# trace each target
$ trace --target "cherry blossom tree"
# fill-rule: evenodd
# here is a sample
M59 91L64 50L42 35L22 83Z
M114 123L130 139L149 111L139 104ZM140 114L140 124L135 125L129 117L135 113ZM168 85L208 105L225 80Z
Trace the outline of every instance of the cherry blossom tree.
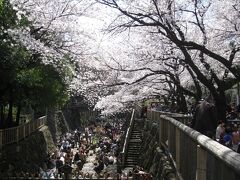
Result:
M239 2L235 0L226 1L218 0L201 1L197 0L182 0L178 1L170 0L122 1L110 0L80 1L70 0L66 1L44 0L33 1L29 0L10 0L18 13L19 20L26 17L32 25L25 27L9 29L8 33L21 42L32 52L41 56L43 63L53 64L60 69L66 66L62 60L66 56L77 64L74 68L70 68L75 75L71 85L71 90L79 92L87 96L92 103L96 103L100 99L96 107L102 107L106 109L110 101L117 103L111 109L124 109L124 104L128 105L133 102L157 95L175 94L179 104L183 104L186 95L199 100L202 96L202 88L207 88L214 99L219 113L219 118L223 119L226 105L225 91L239 81L239 20ZM82 21L81 17L86 15L92 18L95 16L101 23L101 27L108 30L110 34L103 33L98 29L85 30L80 28Z
M182 65L190 70L192 77L203 85L208 88L214 99L219 113L219 118L223 119L225 116L226 101L224 91L228 89L234 84L239 81L239 62L238 27L239 25L235 18L239 16L239 2L233 0L229 2L219 1L190 1L186 0L180 1L159 1L155 0L139 2L135 1L98 0L98 2L111 8L117 10L120 14L117 19L113 22L109 28L112 31L122 31L134 28L141 28L158 34L159 38L171 42L175 50L171 54L179 59Z

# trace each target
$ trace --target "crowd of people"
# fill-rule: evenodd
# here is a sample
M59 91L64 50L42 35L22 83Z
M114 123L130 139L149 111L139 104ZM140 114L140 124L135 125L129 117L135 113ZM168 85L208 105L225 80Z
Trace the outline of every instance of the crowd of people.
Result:
M230 148L236 152L240 153L240 129L239 110L239 106L235 106L235 104L229 104L227 107L226 116L226 120L218 120L217 117L217 112L214 104L210 103L205 100L201 100L197 105L193 114L193 120L191 124L191 127L196 130L209 137L214 139L220 143Z
M237 105L235 108L234 104L232 105L228 105L226 115L226 122L222 121L219 121L216 131L215 137L218 142L230 148L236 152L240 153L240 129L239 110Z
M94 122L90 124L83 129L76 129L75 131L67 133L61 138L59 142L58 149L47 158L46 163L46 168L40 171L40 175L42 179L52 179L56 178L59 179L63 178L72 179L82 179L105 178L109 178L113 179L116 174L117 163L117 159L119 155L119 146L122 130L123 120L117 120L112 122ZM113 166L110 171L103 171L109 166Z
M214 139L220 143L226 146L239 153L240 153L240 104L237 105L233 103L227 105L226 114L226 120L219 120L217 115L217 111L215 106L214 104L207 101L208 100L201 99L195 106L191 108L191 112L189 113L193 115L192 120L188 125L192 128L205 135L209 137ZM152 110L163 111L168 111L168 110L165 106L158 104L160 103L154 103L156 104L151 104L151 108ZM147 106L143 106L141 113L141 117L146 117L147 111Z
M90 122L86 127L77 129L73 131L68 132L60 137L57 146L56 150L53 152L49 152L42 166L37 168L36 172L17 172L14 170L14 175L10 173L13 168L9 167L9 173L8 177L15 177L19 179L23 178L26 179L100 179L120 179L116 176L121 176L117 172L117 165L119 156L120 146L120 140L123 133L122 128L124 121L121 119L114 119L110 121L103 120Z

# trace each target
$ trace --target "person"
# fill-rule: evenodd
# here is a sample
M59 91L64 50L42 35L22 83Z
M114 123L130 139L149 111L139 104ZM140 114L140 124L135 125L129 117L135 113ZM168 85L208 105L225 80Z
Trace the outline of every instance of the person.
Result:
M211 138L213 138L213 137L215 133L214 133L217 127L217 114L215 106L207 101L202 99L196 107L191 127L201 133Z
M234 151L238 153L240 153L240 136L239 132L236 131L232 133L232 139L227 142L226 145L228 147Z
M58 156L55 163L56 164L57 176L59 173L61 178L61 169L60 169L63 165L63 161L61 160L59 156Z
M80 156L78 152L76 152L74 156L74 160L73 160L75 163L80 160Z
M225 133L223 137L224 142L225 144L232 140L232 130L230 126L226 126Z
M216 134L215 137L217 141L219 141L221 137L221 135L223 135L225 131L225 123L222 121L220 121L218 125L216 130Z
M88 140L89 136L89 128L87 126L85 129L85 136L87 144L89 143L89 138Z
M148 109L147 105L145 105L144 101L141 105L141 113L140 118L146 118L147 116L147 109Z
M236 111L235 110L235 106L233 103L232 105L228 105L227 107L226 114L227 112L226 117L227 120L232 120L237 118L238 116Z
M104 169L104 164L102 160L103 159L99 159L98 164L98 166L94 167L94 171L98 174Z

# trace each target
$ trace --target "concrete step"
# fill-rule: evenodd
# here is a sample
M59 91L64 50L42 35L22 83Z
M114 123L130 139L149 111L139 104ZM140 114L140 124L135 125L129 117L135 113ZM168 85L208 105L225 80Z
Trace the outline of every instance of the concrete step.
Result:
M126 161L138 161L139 157L137 156L130 156L132 157L127 156Z
M137 164L139 162L136 160L126 160L126 162L125 160L126 164Z
M129 153L129 152L125 155L128 157L132 156L136 157L140 155L136 153Z
M129 142L132 142L141 143L141 139L130 139Z
M139 150L133 149L129 149L127 152L127 153L134 154L139 154Z
M127 151L128 150L133 150L137 151L141 148L136 146L134 147L135 146L131 147L128 147Z
M131 167L132 168L136 166L138 164L125 164L125 168L130 168Z

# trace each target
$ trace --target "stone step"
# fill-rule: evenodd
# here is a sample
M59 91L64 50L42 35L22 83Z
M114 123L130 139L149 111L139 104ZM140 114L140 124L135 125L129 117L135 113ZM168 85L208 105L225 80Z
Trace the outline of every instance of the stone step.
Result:
M140 145L139 147L137 146L132 146L127 148L129 149L127 150L139 150L140 149Z
M126 152L133 153L139 154L139 149L128 149L128 151Z
M129 163L126 162L125 165L125 167L134 166L138 164L137 162L131 163L133 162Z
M141 141L137 140L131 140L130 138L129 143L129 144L134 145L141 145Z
M139 155L138 152L139 151L128 151L127 154L130 153L130 155L134 154Z
M129 143L128 146L128 148L133 147L142 147L140 146L142 145L138 144Z
M142 132L140 130L136 129L133 128L132 131L132 133L136 132L134 133L140 133L141 135Z
M128 151L126 155L129 156L139 156L139 153L129 152Z
M139 157L139 154L133 153L127 153L126 155L127 159L133 157L134 158Z
M133 160L131 159L135 160L138 159L139 155L127 155L126 157L127 161L128 159Z
M141 148L141 146L136 145L138 146L134 145L136 146L131 145L133 146L128 146L128 149L126 150L128 150L132 149L137 150Z
M133 154L140 155L136 153L138 153L138 151L129 151L127 153Z
M131 167L132 168L136 166L133 164L125 164L126 169L127 167Z
M139 131L132 131L132 134L143 134Z
M133 137L137 136L135 137L141 137L141 134L131 134L131 137L135 136Z
M128 160L128 158L125 162L128 164L137 164L139 162L136 160Z
M143 133L136 131L132 131L132 134L137 134L141 135Z
M130 150L129 148L127 152L136 153L138 153L140 149L141 148L131 148Z
M140 149L140 146L130 146L129 145L128 150L133 149Z
M140 147L142 145L139 143L130 143L129 142L128 147Z
M129 157L131 156L127 156L126 160L129 161L138 161L139 157L137 156L133 156Z
M130 139L129 142L129 144L135 145L133 144L139 144L140 146L141 143L142 142L137 139Z
M134 142L141 143L141 140L139 139L130 139L129 142Z
M131 136L130 140L135 140L137 142L141 142L141 140L139 136L137 137L133 136L135 137Z
M136 144L132 144L128 146L128 149L132 148L130 147L135 148L140 148L141 146Z
M126 159L135 159L135 160L139 159L139 155L128 155L127 154Z
M138 155L140 155L139 151L137 151L129 150L128 152L127 150L127 155L132 154L140 156Z

